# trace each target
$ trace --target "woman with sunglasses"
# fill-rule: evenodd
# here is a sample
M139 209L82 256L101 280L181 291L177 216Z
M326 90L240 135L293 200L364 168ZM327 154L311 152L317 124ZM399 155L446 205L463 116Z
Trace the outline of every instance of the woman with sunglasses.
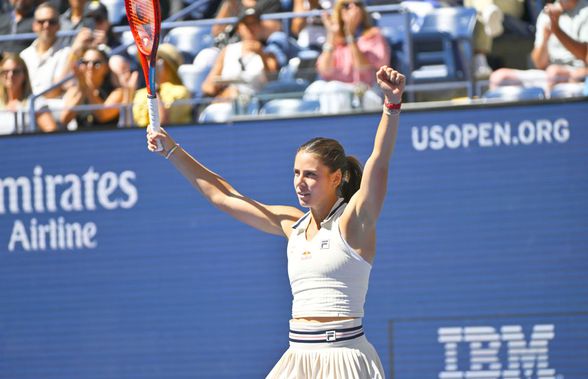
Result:
M325 80L334 80L346 83L364 83L370 85L374 84L374 74L379 67L390 63L390 47L387 41L378 28L373 25L371 19L361 0L340 0L335 4L332 16L323 13L323 22L327 31L327 40L323 47L323 51L317 62L317 67L320 77Z
M117 127L119 109L118 105L122 102L123 90L114 86L108 65L108 57L105 51L95 47L87 48L73 69L77 82L67 90L63 98L64 102L68 107L61 112L60 120L63 125L67 125L75 119L78 129L98 127ZM75 106L90 105L95 107L87 110L76 110Z
M305 91L307 98L315 98L320 100L322 113L338 113L344 111L349 111L355 107L370 110L377 109L381 103L381 98L377 90L373 90L375 73L379 66L390 64L390 47L387 41L378 28L372 25L371 18L361 1L355 0L339 0L335 5L331 17L326 12L321 16L327 32L326 41L322 46L322 52L317 61L317 72L320 79L312 83Z
M18 55L14 53L7 53L4 58L0 61L0 110L2 114L2 122L0 122L0 134L9 134L13 133L20 128L20 129L27 130L30 104L30 97L32 94L31 84L27 68L23 59ZM43 97L38 97L35 102L36 111L35 116L36 125L38 129L44 132L52 132L57 130L57 125L48 108ZM24 120L24 125L20 123Z
M147 129L148 149L156 152L159 141L164 148L159 153L171 162L175 167L209 202L238 220L264 232L282 236L288 239L287 255L289 276L293 298L289 337L290 346L266 378L273 379L345 379L384 378L383 368L377 353L364 335L362 320L369 278L376 251L376 225L386 194L389 163L394 148L399 122L400 105L405 86L405 77L390 67L382 66L375 76L385 98L382 116L376 132L373 149L363 171L357 159L347 156L339 141L327 138L315 138L300 146L295 156L293 168L293 185L300 206L310 210L305 214L297 207L264 204L242 195L223 178L210 170L186 152L163 130L159 134Z

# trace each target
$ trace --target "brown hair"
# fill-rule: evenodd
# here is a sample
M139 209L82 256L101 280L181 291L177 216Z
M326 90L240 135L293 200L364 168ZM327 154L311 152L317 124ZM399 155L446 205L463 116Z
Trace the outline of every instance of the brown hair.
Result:
M344 198L344 202L349 202L354 193L360 188L362 173L362 167L358 160L352 156L346 156L345 152L341 144L337 140L321 137L317 137L308 141L299 147L297 152L303 151L314 154L333 172L337 170L341 170L342 176L342 180L339 189L339 195Z
M0 67L2 67L6 61L14 61L23 71L24 79L21 90L22 94L22 99L19 100L24 100L31 96L32 92L28 70L25 62L18 54L14 53L5 53L4 57L0 62ZM8 94L6 89L3 84L0 84L0 105L6 105L8 102Z
M357 4L360 8L362 13L362 17L361 26L364 32L369 29L373 27L373 23L370 14L368 13L362 0L337 0L334 6L333 12L333 16L339 27L338 35L344 36L344 28L343 21L341 15L343 6L347 3L353 2Z

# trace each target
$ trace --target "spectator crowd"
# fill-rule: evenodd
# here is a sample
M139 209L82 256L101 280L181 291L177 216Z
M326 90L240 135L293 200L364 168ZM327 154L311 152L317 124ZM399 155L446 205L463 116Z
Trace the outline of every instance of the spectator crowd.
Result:
M588 75L588 0L559 0L536 7L537 1L519 0L410 1L354 0L170 0L161 2L164 19L181 13L184 20L211 18L237 20L230 23L218 22L211 27L187 26L194 34L181 32L173 38L173 30L163 30L156 63L158 102L162 124L190 124L198 120L206 121L207 109L221 110L227 114L257 114L274 97L294 97L317 105L316 109L323 113L378 109L381 105L381 95L374 84L375 72L381 65L398 63L399 52L394 37L384 32L382 21L368 12L366 6L397 3L410 9L413 29L429 13L440 7L473 7L478 13L473 37L472 72L476 80L487 80L491 89L503 86L537 86L544 90L547 97L558 83L583 83ZM35 130L44 132L134 126L146 127L149 121L145 85L129 32L115 33L114 26L125 24L126 19L113 20L113 9L96 0L0 0L0 67L0 134L32 131L30 116L34 117ZM493 43L509 33L518 33L532 43L532 51L520 53L529 56L527 67L509 67L493 55ZM285 19L266 18L262 15L291 11L305 15ZM27 33L34 33L34 40L19 37ZM121 1L107 3L119 7L124 6Z

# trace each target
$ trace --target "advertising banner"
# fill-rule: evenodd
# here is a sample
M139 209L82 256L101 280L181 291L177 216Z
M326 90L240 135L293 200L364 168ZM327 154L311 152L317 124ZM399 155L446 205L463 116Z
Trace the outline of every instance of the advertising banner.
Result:
M165 159L147 151L143 129L121 130L0 138L0 379L209 378L263 378L287 348L291 301L286 265L286 239L252 230L210 205ZM406 379L438 378L581 379L588 377L588 201L588 105L586 101L510 106L451 108L404 112L389 174L388 194L378 225L377 255L372 269L364 321L366 334L382 358L387 378ZM167 129L182 147L245 195L264 203L298 206L293 186L293 161L298 146L316 135L337 138L349 153L365 163L371 151L380 114L359 114L343 116L238 122L234 124L180 126Z

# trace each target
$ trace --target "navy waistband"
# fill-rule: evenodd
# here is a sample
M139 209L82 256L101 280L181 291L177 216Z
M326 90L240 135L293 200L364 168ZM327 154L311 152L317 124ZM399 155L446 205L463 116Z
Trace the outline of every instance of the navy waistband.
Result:
M360 325L355 327L339 329L333 329L314 331L299 331L290 329L289 334L289 342L306 343L325 343L350 340L364 335L363 325Z

